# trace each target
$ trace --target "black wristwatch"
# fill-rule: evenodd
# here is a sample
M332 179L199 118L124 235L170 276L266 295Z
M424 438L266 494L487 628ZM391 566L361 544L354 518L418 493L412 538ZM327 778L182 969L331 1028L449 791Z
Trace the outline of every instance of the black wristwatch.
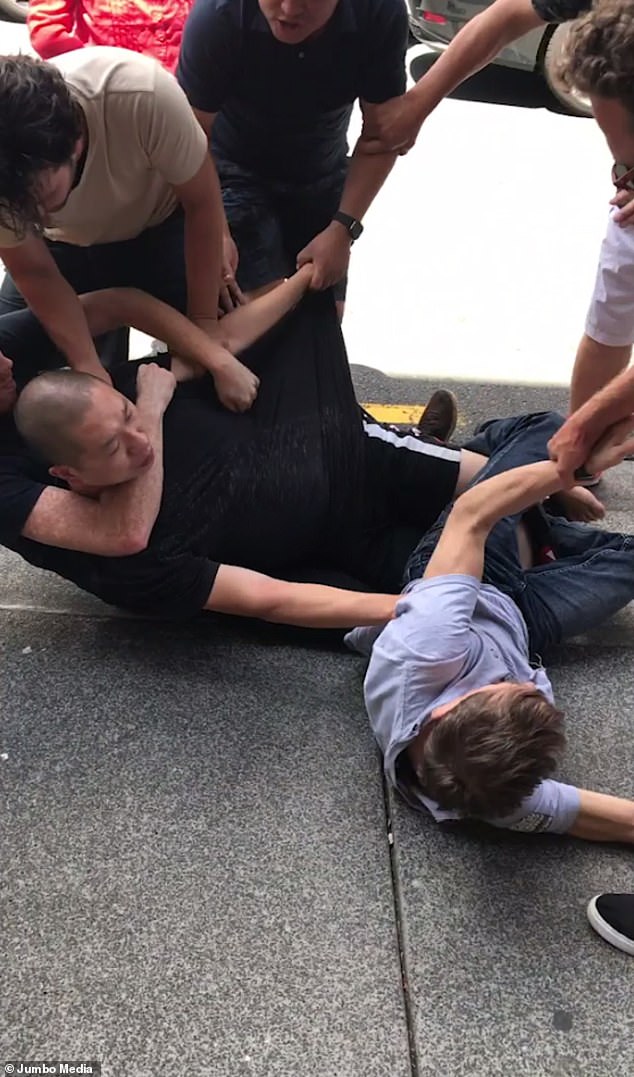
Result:
M363 225L359 220L348 214L338 210L333 217L334 220L340 223L345 227L352 242L356 241L361 235L363 231Z

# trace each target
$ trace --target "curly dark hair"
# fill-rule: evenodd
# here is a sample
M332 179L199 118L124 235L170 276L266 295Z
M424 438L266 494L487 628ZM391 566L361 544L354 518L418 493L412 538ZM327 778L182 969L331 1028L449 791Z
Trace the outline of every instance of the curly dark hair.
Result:
M599 0L587 14L571 24L561 60L558 66L558 73L568 87L584 93L617 100L632 114L634 123L634 0Z
M503 818L513 813L542 780L552 772L564 747L563 714L537 690L493 699L483 691L476 692L459 702L439 719L431 723L416 773L422 789L445 810L455 810L466 816Z
M31 227L40 227L42 222L35 191L38 174L43 170L68 163L83 129L83 115L62 75L53 65L26 55L0 56L0 225L21 236Z

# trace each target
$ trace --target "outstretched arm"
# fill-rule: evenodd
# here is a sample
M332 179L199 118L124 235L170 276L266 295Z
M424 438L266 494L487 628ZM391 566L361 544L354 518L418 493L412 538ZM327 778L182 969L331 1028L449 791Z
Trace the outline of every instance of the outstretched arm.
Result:
M586 790L580 790L580 809L575 822L568 832L572 836L593 841L634 843L634 801Z
M373 130L367 132L366 151L371 152L391 152L404 153L412 147L423 123L439 102L465 80L485 66L507 45L527 32L544 24L530 0L497 0L475 16L463 27L425 75L403 97L394 99L376 116Z
M462 574L481 578L486 540L494 524L504 516L520 512L539 502L561 488L562 484L555 465L549 461L540 461L499 474L472 487L459 497L448 516L441 536L427 567L424 579L442 575Z
M213 336L202 330L182 314L161 301L140 290L131 288L112 288L86 294L80 297L91 332L95 336L123 325L129 326L165 341L172 350L187 361L199 374L206 370L213 376L221 401L232 410L245 410L253 403L259 382L255 375L236 359L234 353L240 353L262 336L296 306L306 291L310 282L312 269L308 265L267 294L236 310L217 322ZM183 372L182 376L191 376L191 372Z
M392 618L399 596L357 592L321 585L283 581L240 567L221 565L204 609L212 611L260 619L271 622L313 628L349 628L355 625L382 624Z

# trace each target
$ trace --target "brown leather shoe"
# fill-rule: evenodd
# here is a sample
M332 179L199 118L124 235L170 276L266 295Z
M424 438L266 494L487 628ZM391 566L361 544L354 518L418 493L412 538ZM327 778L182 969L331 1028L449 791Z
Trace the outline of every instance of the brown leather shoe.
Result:
M438 389L432 394L417 425L419 430L423 435L436 438L442 441L446 441L450 439L455 430L458 416L458 407L456 398L451 391L444 389Z

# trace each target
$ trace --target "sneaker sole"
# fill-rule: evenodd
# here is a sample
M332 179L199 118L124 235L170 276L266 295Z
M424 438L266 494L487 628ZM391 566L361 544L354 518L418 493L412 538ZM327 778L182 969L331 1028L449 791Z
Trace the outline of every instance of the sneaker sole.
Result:
M597 895L590 900L587 909L587 916L590 923L594 930L607 942L616 948L629 955L634 956L634 940L628 938L616 930L607 923L597 910L596 904L597 898L602 895Z

